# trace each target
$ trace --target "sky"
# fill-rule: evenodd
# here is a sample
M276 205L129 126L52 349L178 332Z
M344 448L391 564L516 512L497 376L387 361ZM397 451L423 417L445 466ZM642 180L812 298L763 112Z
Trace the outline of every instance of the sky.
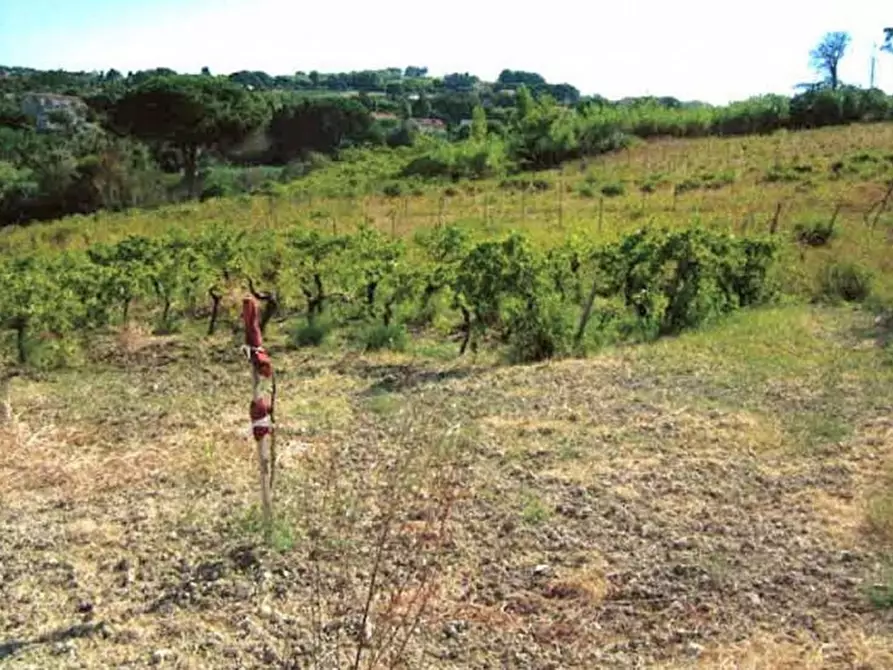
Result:
M73 70L135 70L165 66L181 72L199 72L204 65L217 75L242 70L262 70L274 75L315 70L326 72L426 65L434 75L466 71L492 82L503 68L540 72L551 83L568 82L587 94L599 94L612 99L640 95L665 95L720 104L762 93L792 94L794 84L817 79L809 67L809 52L826 31L849 31L854 41L840 68L843 82L867 86L872 44L882 40L884 26L893 25L893 4L879 0L750 0L722 3L711 0L558 0L528 4L512 0L454 0L444 3L402 0L99 0L0 0L0 64ZM876 85L893 94L893 54L881 53L877 60Z

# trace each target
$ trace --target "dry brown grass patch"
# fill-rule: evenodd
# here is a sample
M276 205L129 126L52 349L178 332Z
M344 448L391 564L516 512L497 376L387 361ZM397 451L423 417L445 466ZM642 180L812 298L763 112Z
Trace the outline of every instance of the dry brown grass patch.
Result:
M867 670L880 670L893 667L893 640L888 636L869 633L857 628L850 628L833 635L828 642L822 643L806 632L784 637L761 633L739 643L706 648L696 661L675 661L657 666L662 670L674 670L694 667L715 670L816 670L834 667Z
M609 586L603 569L597 565L587 564L578 568L568 570L547 582L542 591L545 598L552 600L567 602L571 609L574 605L589 606L600 603L608 593ZM573 601L572 605L567 601Z
M150 329L140 322L131 321L125 324L118 329L114 341L117 348L125 354L133 354L151 346L158 346L160 337L150 333Z
M864 506L861 500L855 497L845 498L819 488L808 488L798 492L791 497L791 502L803 504L812 508L815 512L826 533L844 547L851 547L858 543L860 533L864 526Z

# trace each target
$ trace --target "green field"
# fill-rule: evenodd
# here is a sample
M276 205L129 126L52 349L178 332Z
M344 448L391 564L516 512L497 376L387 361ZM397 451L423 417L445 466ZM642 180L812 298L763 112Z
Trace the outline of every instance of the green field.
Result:
M416 667L884 668L893 663L890 466L893 453L893 359L888 345L893 279L886 195L893 176L893 124L881 123L758 136L652 141L554 170L490 180L435 184L397 178L410 150L356 152L266 194L3 228L5 312L17 317L2 354L22 374L9 382L12 414L0 437L0 610L0 662L15 667L116 667L154 662L176 667L352 667L358 639L366 639L362 661ZM280 306L265 332L278 373L276 520L271 544L261 542L255 448L246 424L251 375L239 352L238 308L250 276L261 291L275 290ZM221 297L221 312L212 335L210 289ZM578 333L592 285L597 288L590 317Z

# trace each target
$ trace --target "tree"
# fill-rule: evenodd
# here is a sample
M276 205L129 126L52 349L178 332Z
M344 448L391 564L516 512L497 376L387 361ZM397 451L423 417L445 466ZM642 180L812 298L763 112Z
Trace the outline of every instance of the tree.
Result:
M412 118L412 114L413 110L411 102L407 98L403 98L398 101L398 113L399 117L403 120L408 120Z
M277 111L269 125L272 159L276 162L285 163L309 151L332 153L346 143L363 141L368 138L372 125L372 119L368 109L355 99L337 97L306 99Z
M186 181L191 195L195 195L199 156L203 151L231 146L243 140L250 132L269 120L270 110L262 98L251 94L238 84L223 78L206 76L174 75L153 78L129 92L117 102L112 112L110 121L113 128L149 142L168 143L179 150Z
M838 70L840 62L843 58L852 38L845 32L828 32L810 54L810 64L820 74L824 75L826 83L834 90L839 86Z
M530 116L534 108L535 104L533 97L527 87L522 84L518 89L516 94L515 105L516 114L518 119L522 120Z
M883 29L884 33L884 41L880 49L889 53L893 53L893 27L887 27Z
M413 104L413 108L412 112L414 117L419 118L429 118L433 111L431 101L423 91L417 100Z
M461 91L465 92L472 91L479 82L479 77L467 73L451 73L443 77L443 85L446 90L453 91Z
M474 141L485 141L487 134L487 120L485 111L482 106L478 105L473 109L471 128L471 136Z
M404 76L407 78L419 78L427 76L428 70L428 67L407 66L404 72Z
M514 71L509 69L505 69L498 75L497 83L510 88L515 88L523 84L532 89L537 89L545 85L547 80L538 73L523 71Z

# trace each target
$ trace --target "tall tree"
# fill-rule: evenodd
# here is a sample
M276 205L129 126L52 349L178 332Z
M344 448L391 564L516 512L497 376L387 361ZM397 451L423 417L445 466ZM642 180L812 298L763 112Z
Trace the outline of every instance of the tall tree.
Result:
M838 72L840 63L844 56L851 40L849 32L828 32L810 54L810 64L820 74L824 76L824 80L832 89L836 89L839 84Z
M117 102L110 116L111 126L116 129L149 142L168 143L181 153L183 170L190 193L195 194L198 161L202 152L211 149L232 146L242 141L249 133L269 120L270 108L263 99L248 92L241 86L224 78L208 76L175 75L154 77L126 94Z
M880 49L889 53L893 53L893 27L886 27L883 29L884 35L884 40L882 45Z
M333 153L346 143L360 142L368 138L372 123L372 118L368 109L355 99L336 97L306 99L277 111L269 126L269 135L272 143L271 158L277 163L285 163L308 151Z

